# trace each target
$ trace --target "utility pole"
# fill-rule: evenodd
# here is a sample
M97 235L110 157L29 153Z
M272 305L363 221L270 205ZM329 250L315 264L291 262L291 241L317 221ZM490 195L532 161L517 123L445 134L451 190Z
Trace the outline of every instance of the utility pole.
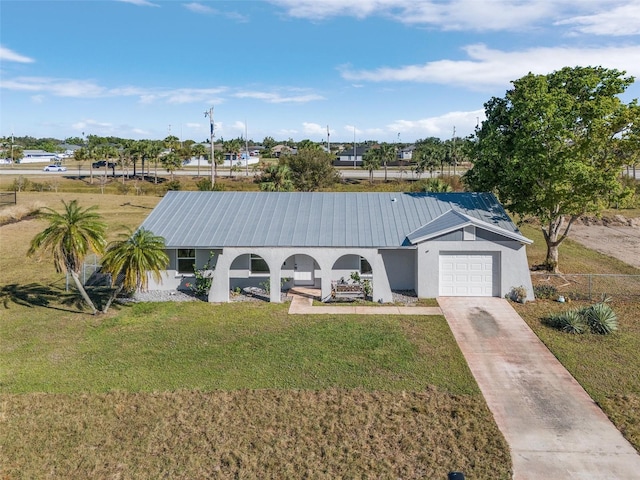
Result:
M455 177L456 173L456 157L455 146L456 138L455 136L456 132L456 128L457 127L453 126L452 143L452 152L453 170L453 174Z
M211 189L213 190L215 183L216 175L217 171L214 152L214 141L215 137L214 132L214 116L213 114L214 108L210 106L210 109L204 113L205 117L209 117L210 123L210 143L211 153Z
M354 125L354 140L353 144L354 158L354 169L356 169L356 163L357 157L356 152L357 154L356 147L356 128Z
M248 138L248 127L246 119L245 120L245 176L249 177L247 176L249 175L248 168L249 155Z
M330 134L329 125L327 125L327 151L330 155L331 152L330 147Z

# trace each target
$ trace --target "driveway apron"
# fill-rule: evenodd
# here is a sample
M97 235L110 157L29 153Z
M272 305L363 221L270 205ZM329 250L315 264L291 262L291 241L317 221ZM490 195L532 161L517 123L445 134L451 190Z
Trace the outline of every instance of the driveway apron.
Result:
M512 453L514 480L544 479L640 479L640 456L577 382L544 345L505 299L486 298L440 297L439 303L461 350Z

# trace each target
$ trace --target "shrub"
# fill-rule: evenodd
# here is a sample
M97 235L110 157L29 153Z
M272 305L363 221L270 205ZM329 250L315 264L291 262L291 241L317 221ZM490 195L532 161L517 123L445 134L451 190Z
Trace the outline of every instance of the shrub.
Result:
M592 333L606 335L604 334L609 334L617 330L618 326L617 316L611 307L606 302L599 302L586 309L585 310L584 316L589 327Z
M510 291L506 296L506 298L516 302L523 303L526 301L527 295L527 291L523 285L516 287L512 287Z
M534 294L537 299L554 299L558 296L558 292L556 287L552 285L535 285L533 289L534 289Z
M216 254L212 251L210 251L208 260L202 268L198 268L194 263L195 285L192 286L192 289L197 296L204 296L208 295L212 283L214 266L212 264Z
M181 190L181 185L179 180L169 180L165 185L166 190L169 191L176 191Z
M579 310L571 310L548 317L545 321L548 325L568 333L577 334L581 334L590 331L591 333L604 335L612 333L618 329L617 315L607 303L608 299L604 299L603 301Z
M211 191L212 189L212 183L210 178L206 177L202 178L196 182L196 186L199 191Z
M571 334L580 334L584 333L588 330L588 326L581 311L575 310L571 310L553 315L548 318L546 323L552 327Z

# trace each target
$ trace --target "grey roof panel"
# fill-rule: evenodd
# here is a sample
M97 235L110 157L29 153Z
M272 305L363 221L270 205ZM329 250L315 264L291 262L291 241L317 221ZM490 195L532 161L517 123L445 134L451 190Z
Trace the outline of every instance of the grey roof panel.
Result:
M523 238L494 196L486 193L407 193L397 192L381 193L315 192L311 193L293 192L168 192L143 223L142 226L165 238L166 245L171 248L182 246L200 248L234 246L286 246L349 247L353 246L392 247L405 245L407 236L413 233L413 239L431 234L433 228L446 226L443 222L427 225L450 210L492 225L496 229L511 232L510 238Z

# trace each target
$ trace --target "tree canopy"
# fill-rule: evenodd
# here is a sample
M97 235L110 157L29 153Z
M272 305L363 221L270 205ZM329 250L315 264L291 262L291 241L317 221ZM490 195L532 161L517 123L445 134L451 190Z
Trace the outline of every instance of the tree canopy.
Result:
M87 294L78 275L85 257L89 252L101 253L104 249L106 243L105 239L106 225L95 210L97 206L81 209L76 199L66 204L63 199L64 211L60 213L46 207L41 217L49 222L48 227L33 238L27 255L33 255L36 251L43 250L51 254L57 272L66 272L71 275L78 290L95 315L97 310Z
M313 148L302 148L294 155L286 155L281 159L288 166L291 171L291 179L296 190L303 191L315 191L320 189L329 187L340 181L340 177L339 173L332 164L333 156L319 149Z
M578 216L587 213L598 213L624 192L618 177L625 158L617 152L628 149L631 135L640 123L640 115L636 100L625 104L619 97L634 81L633 77L626 77L624 72L600 67L567 67L547 75L529 74L513 82L513 86L503 98L493 97L485 105L486 119L475 133L474 164L463 179L472 190L494 191L508 210L523 216L534 216L540 220L547 245L546 267L557 269L559 245L566 237L572 224Z

